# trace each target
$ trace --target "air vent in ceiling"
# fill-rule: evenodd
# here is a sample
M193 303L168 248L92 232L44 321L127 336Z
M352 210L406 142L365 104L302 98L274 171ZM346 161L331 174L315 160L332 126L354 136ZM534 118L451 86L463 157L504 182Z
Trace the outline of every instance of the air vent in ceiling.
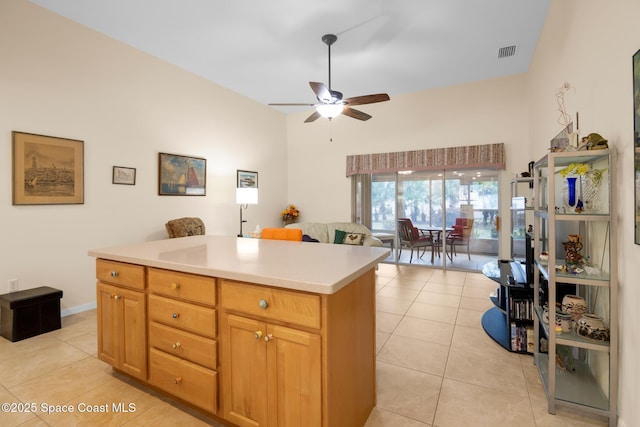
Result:
M514 56L516 52L516 45L510 45L512 46L508 46L500 48L498 52L498 58L504 58Z

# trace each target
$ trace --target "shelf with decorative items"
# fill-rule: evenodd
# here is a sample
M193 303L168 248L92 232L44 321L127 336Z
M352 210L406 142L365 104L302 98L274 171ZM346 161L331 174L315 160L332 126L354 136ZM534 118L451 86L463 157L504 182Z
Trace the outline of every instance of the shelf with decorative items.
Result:
M616 425L618 366L618 354L616 250L616 219L611 197L611 187L615 180L615 151L607 149L550 153L534 164L534 310L536 314L534 356L548 399L548 412L554 414L557 406L566 406L608 418L610 427Z

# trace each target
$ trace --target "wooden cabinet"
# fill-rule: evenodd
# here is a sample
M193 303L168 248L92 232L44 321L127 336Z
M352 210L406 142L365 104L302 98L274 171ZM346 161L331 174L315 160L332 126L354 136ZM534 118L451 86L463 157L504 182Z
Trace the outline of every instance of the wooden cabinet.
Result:
M177 398L215 414L218 408L217 323L215 304L216 300L216 282L214 278L153 268L149 268L149 308L148 312L149 326L149 382Z
M167 394L237 426L363 426L375 404L375 275L373 269L366 271L333 294L318 294L98 259L97 263L98 323L99 358L119 370L144 381Z
M321 341L319 333L320 323L320 296L223 280L221 284L222 307L225 311L223 337L224 352L223 357L224 386L224 417L240 426L321 426ZM297 329L292 327L311 327L312 331Z
M98 278L97 289L98 335L98 357L118 369L137 378L146 380L147 374L146 304L146 297L144 292L133 290L126 287L144 289L144 268L127 264L97 260L97 274ZM105 282L113 282L117 285Z

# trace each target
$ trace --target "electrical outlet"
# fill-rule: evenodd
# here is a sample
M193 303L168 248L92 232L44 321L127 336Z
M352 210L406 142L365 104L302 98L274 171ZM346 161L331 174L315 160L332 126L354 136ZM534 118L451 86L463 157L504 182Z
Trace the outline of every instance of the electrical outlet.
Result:
M10 279L8 282L8 291L11 292L15 292L19 290L19 280L17 279Z

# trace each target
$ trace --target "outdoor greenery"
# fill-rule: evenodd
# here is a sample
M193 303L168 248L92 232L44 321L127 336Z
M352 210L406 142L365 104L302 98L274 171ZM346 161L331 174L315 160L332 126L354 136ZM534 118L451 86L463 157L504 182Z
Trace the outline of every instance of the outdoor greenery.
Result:
M498 208L498 181L491 179L486 180L476 179L472 180L453 177L445 179L445 192L443 197L442 190L442 178L432 179L420 176L400 177L397 192L395 176L387 174L373 177L371 189L372 215L372 228L376 230L394 230L397 217L409 217L417 227L442 227L443 203L446 208L446 227L452 226L457 218L466 215L470 208L474 219L474 238L497 238L495 227L495 219ZM401 209L396 216L398 205Z

